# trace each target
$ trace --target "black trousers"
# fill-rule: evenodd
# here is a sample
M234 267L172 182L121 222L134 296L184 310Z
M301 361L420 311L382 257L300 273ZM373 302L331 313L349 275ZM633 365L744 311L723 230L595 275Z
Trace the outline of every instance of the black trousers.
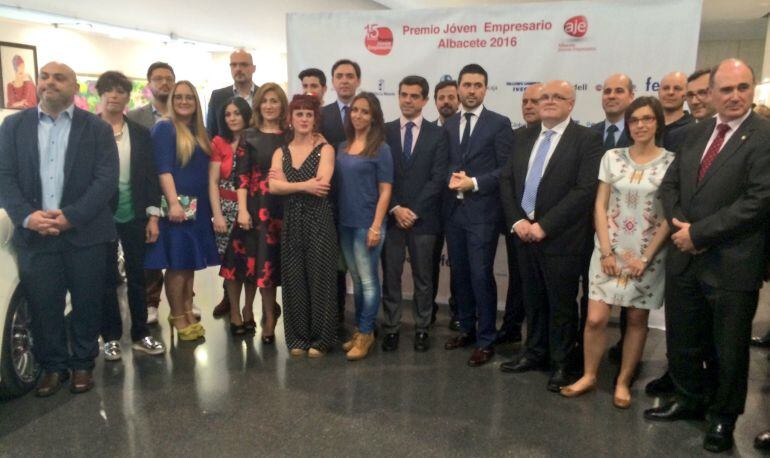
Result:
M433 259L433 313L435 314L438 309L436 302L436 298L438 293L440 274L445 237L443 232L437 236L434 246ZM450 308L451 319L456 319L457 315L457 306L454 300L454 296L452 288L451 275L451 268L450 270L450 296L448 300L448 304Z
M146 248L145 237L146 220L139 220L135 219L125 223L116 225L124 254L127 283L128 304L131 318L131 341L137 341L149 335L147 324L147 309L145 299L146 286L145 279L145 272L143 266ZM117 241L110 243L106 259L106 272L101 334L103 341L120 340L123 331L117 293L117 289L119 285L117 259Z
M433 258L436 235L426 234L415 234L411 231L392 226L388 230L382 252L383 278L383 319L382 323L383 331L387 333L398 333L400 328L402 301L402 277L407 248L408 249L414 287L413 308L413 314L416 332L427 332L430 325L433 303Z
M582 256L561 256L544 254L537 243L517 243L517 248L527 322L527 335L525 356L538 361L549 361L556 367L569 364L575 348L578 325L578 305L576 301L580 275L582 268Z
M706 285L700 278L697 258L680 275L667 273L665 319L670 373L677 389L677 395L684 402L701 406L708 405L709 414L714 418L732 422L743 412L746 399L749 367L749 346L752 322L757 307L758 291L731 291Z
M56 251L38 252L21 249L17 252L21 285L30 306L32 334L35 342L34 353L45 372L90 369L94 368L94 360L98 354L98 338L101 321L107 244L98 244L86 247L66 247ZM71 294L70 337L69 345L64 316L67 292Z
M521 327L525 317L525 312L523 300L521 280L519 269L519 262L516 251L514 236L510 234L504 234L505 239L508 270L508 285L504 315L501 327L501 331L512 332L516 333L521 331Z

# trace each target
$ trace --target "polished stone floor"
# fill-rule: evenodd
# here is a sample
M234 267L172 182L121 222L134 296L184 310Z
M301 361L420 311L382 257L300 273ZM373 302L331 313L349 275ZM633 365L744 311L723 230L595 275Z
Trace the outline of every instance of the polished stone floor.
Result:
M412 350L412 329L408 323L402 331L401 348L395 353L376 352L362 362L348 363L339 349L318 360L291 358L285 348L280 320L276 346L263 346L258 339L234 339L227 334L227 321L210 318L211 304L218 302L220 291L213 271L200 272L196 280L196 302L204 309L205 343L178 342L164 321L152 331L171 348L164 357L132 356L128 340L124 340L124 361L109 363L98 359L95 390L76 396L64 390L45 400L30 395L0 404L0 456L318 456L568 456L679 457L704 455L701 445L704 423L653 424L642 419L642 410L657 402L643 394L644 383L665 370L663 332L651 331L632 407L623 412L611 407L611 381L613 368L605 363L599 390L578 399L566 399L545 390L547 374L540 372L514 375L500 373L498 366L518 351L518 346L501 346L493 364L474 369L466 366L467 350L443 351L443 341L451 335L443 308L431 336L432 350L419 355ZM756 456L751 444L756 433L770 426L770 404L763 390L770 368L764 351L752 350L750 389L746 414L739 419L734 456ZM754 328L757 333L770 329L770 295L764 293Z

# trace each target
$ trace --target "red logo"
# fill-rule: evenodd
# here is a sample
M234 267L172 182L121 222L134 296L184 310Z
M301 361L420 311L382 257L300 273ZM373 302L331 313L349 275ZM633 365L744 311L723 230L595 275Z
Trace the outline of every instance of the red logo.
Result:
M588 23L586 17L582 15L578 15L568 19L564 24L563 28L565 33L573 37L581 38L587 33L588 29Z
M374 54L383 56L389 54L392 49L394 40L392 31L387 27L380 27L376 24L370 24L365 27L366 32L365 45L368 50Z

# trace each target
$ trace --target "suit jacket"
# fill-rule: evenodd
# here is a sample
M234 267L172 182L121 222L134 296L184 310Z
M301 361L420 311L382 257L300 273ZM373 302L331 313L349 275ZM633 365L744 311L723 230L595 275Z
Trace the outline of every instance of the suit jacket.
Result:
M154 126L155 122L155 118L152 109L152 105L151 103L130 111L126 114L127 118L135 123L140 125L148 129L150 129Z
M667 172L660 187L660 192L666 215L673 231L677 230L671 220L675 218L691 223L690 234L696 250L706 250L698 255L683 253L673 247L668 252L667 267L672 274L680 273L691 264L699 270L701 280L714 287L735 290L752 291L760 288L764 272L768 213L770 209L770 123L752 112L724 146L701 181L697 180L701 159L716 124L716 119L710 119L693 125L683 143L682 148Z
M616 148L628 147L632 144L628 132L628 127L626 124L625 127L621 133L616 143ZM604 140L605 124L606 121L602 121L594 124L589 127L594 130L600 134L602 141Z
M403 155L401 137L400 120L398 119L386 124L386 139L393 157L394 171L394 178L392 194L389 210L398 205L411 209L418 217L411 231L416 234L440 234L442 226L440 210L447 171L448 145L448 135L445 130L428 121L423 119L414 149L407 162ZM388 216L388 227L396 225L396 217Z
M206 120L206 128L210 138L212 139L216 136L221 134L223 126L219 124L220 116L224 106L225 102L234 96L233 85L214 90L211 95L209 102ZM254 85L255 91L260 87L255 84Z
M131 147L130 154L130 168L131 196L136 219L141 220L147 219L146 208L151 206L160 207L161 191L158 176L156 171L153 153L152 142L149 129L129 119L124 118L128 126ZM111 201L111 207L114 212L117 207L119 194L115 193Z
M503 218L499 195L499 178L503 167L508 159L513 141L513 132L510 119L502 115L484 108L480 114L469 140L469 150L466 157L462 157L460 150L460 112L447 119L444 127L449 137L449 166L444 185L448 185L451 173L464 170L468 176L476 178L479 190L464 193L464 199L457 199L457 192L446 189L443 209L445 218L450 218L455 211L463 211L468 221L489 224L500 224Z
M335 151L338 144L346 140L346 136L340 111L337 102L337 100L321 108L321 132L330 144L335 147Z
M689 129L690 125L694 124L695 120L688 111L685 111L683 116L676 121L666 126L665 132L663 138L663 147L671 152L678 153L681 151L685 139L689 134Z
M598 169L604 150L601 135L596 131L571 121L567 126L544 171L537 193L535 209L535 219L546 233L546 238L539 244L544 253L558 255L583 255L585 251L585 241L592 232L592 213L598 181ZM505 167L500 180L500 192L505 212L505 224L508 232L516 221L528 218L521 205L532 150L541 132L540 125L524 129L515 139L512 155Z
M0 204L7 212L16 228L13 239L17 249L44 250L61 249L64 242L72 246L88 246L114 240L117 236L109 203L117 189L119 170L117 147L110 126L93 114L78 108L74 109L64 166L64 182L60 208L73 227L56 237L44 237L31 230L22 227L24 219L33 212L42 209L42 188L40 180L40 159L38 145L38 108L34 107L17 113L6 118L0 128Z

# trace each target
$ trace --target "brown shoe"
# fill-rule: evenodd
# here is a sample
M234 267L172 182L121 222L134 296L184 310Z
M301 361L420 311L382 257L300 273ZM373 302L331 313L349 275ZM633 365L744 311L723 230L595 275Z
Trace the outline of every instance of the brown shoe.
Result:
M472 367L477 367L485 364L491 360L494 355L494 351L493 347L489 346L488 347L480 348L479 347L475 348L471 356L468 361L468 365Z
M36 390L36 397L47 397L56 393L64 382L69 379L69 371L63 371L61 372L48 372L44 374L39 383Z
M465 333L461 334L453 337L446 341L444 347L447 350L451 350L459 348L463 348L471 345L476 342L475 336Z
M72 380L70 383L70 391L75 394L84 393L92 389L94 385L92 370L73 370L72 375Z
M373 333L359 333L354 345L351 350L347 352L347 359L350 361L356 361L365 358L368 354L375 340Z
M218 318L227 315L230 311L230 303L227 294L225 294L219 304L214 307L213 312L213 317Z
M349 340L344 343L343 342L342 349L346 352L350 351L354 346L356 341L356 340L360 334L358 330L356 329L355 328Z

